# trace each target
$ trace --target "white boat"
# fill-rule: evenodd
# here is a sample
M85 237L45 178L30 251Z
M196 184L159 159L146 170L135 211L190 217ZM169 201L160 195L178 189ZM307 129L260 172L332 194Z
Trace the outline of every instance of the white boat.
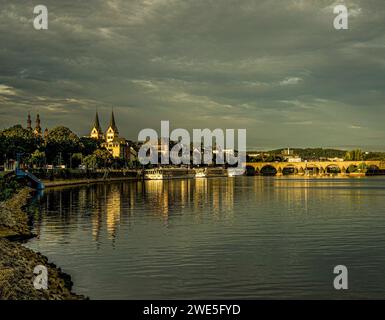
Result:
M159 180L180 179L187 179L194 178L195 174L193 170L185 168L156 168L154 169L149 169L145 170L144 174L144 178L147 180Z
M144 175L145 177L145 179L152 180L163 180L163 172L161 170L157 169L149 169L151 170L146 170Z
M245 169L241 168L228 168L227 171L229 177L240 176L240 175L244 175L245 171Z
M195 178L206 178L207 174L206 169L195 169Z

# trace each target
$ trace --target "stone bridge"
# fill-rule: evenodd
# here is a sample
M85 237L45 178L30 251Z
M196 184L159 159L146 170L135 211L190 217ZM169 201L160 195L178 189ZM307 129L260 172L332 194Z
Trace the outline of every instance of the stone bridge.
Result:
M279 175L286 174L305 174L309 172L313 174L319 174L336 173L345 174L350 173L351 168L361 166L364 164L370 170L385 170L385 161L341 161L337 162L327 161L309 161L305 162L246 162L246 167L250 173L250 169L255 171L255 174L261 174L266 173Z

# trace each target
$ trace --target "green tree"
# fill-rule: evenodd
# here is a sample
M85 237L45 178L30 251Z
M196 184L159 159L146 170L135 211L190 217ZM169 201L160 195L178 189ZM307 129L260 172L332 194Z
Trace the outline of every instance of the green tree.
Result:
M100 148L101 142L96 139L88 137L82 137L80 138L81 150L82 154L85 156L93 154L93 152L99 148Z
M74 153L72 156L72 162L71 160L72 166L72 168L75 168L79 166L82 162L83 158L83 154L81 153Z
M357 172L358 168L357 166L351 165L350 165L347 170L347 172L352 173Z
M364 160L371 160L384 161L385 159L385 153L383 152L370 152L364 155Z
M110 165L111 165L113 158L110 152L106 149L97 149L93 154L95 155L97 159L98 167L106 167Z
M98 149L91 155L89 155L84 158L83 163L83 164L87 166L87 168L93 169L107 167L111 165L113 158L109 151L105 149Z
M361 149L357 149L350 151L345 154L345 156L344 160L347 161L362 161L364 158L364 154Z
M97 167L97 160L95 155L94 154L86 156L83 160L83 164L89 169L96 169Z
M6 147L5 145L6 141L4 136L2 132L0 130L0 163L3 163L5 159Z
M357 168L358 168L358 171L364 173L366 173L368 169L367 165L363 162L364 163L360 163Z
M49 131L46 141L45 151L48 163L58 163L60 158L62 163L69 164L71 155L80 151L81 147L80 141L79 137L68 128L61 126L53 129Z
M41 145L41 140L35 136L31 130L25 129L20 125L16 125L7 129L3 130L2 134L3 138L2 139L3 149L4 155L8 158L16 159L18 153L29 155Z
M32 165L37 165L38 167L42 167L45 161L45 152L39 151L40 150L35 150L31 155L30 159L29 160Z

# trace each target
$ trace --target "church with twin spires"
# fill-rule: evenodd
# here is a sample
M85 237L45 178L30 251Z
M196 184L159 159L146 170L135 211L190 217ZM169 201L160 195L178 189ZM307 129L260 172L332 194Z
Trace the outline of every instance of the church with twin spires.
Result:
M101 127L99 119L98 112L96 112L93 126L90 135L91 138L96 139L102 142L101 146L107 149L111 154L115 158L126 160L130 162L134 161L136 158L136 153L128 141L124 138L119 136L119 132L115 120L114 113L112 110L109 125L105 133L103 131Z
M37 114L35 124L35 128L32 127L32 122L30 113L28 113L27 124L27 129L31 131L35 134L36 137L44 138L45 139L47 137L48 133L49 132L47 128L44 130L44 134L41 127L41 122L39 114Z

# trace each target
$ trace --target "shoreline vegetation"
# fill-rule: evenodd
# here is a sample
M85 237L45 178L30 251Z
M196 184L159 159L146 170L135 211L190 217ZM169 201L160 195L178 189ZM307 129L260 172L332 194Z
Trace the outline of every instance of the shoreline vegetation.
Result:
M13 196L8 193L10 183L12 186L16 181L8 176L6 184L2 180L1 196L6 198L0 204L0 300L79 300L87 298L76 294L71 290L73 285L70 275L66 274L58 267L54 264L49 262L48 258L23 246L22 242L27 240L35 236L31 231L29 223L28 206L30 202L32 189L27 187L19 186L17 190L13 190ZM48 271L48 290L39 290L35 289L33 284L34 278L34 268L39 265L44 265Z

